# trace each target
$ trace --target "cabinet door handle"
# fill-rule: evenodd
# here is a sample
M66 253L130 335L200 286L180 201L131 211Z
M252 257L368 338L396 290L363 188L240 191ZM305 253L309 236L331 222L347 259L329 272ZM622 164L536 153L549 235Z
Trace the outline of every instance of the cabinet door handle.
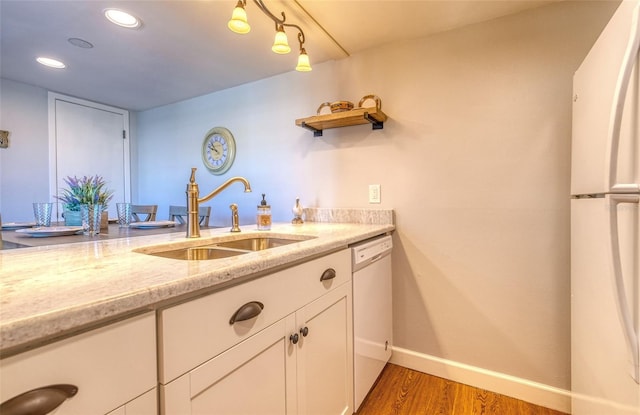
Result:
M308 336L309 330L307 326L304 327L300 329L300 334L304 337Z
M232 316L229 322L232 326L235 322L247 320L255 317L259 315L265 306L260 302L256 301L252 301L245 304L238 309Z
M289 338L292 344L297 344L299 340L299 337L297 333L295 333L289 336L291 337Z
M0 412L4 415L45 415L53 411L67 399L73 397L79 391L76 386L68 384L59 384L55 385L51 385L31 390L14 397L0 404Z
M320 281L330 280L335 278L336 277L336 273L335 269L331 268L326 269L321 276Z

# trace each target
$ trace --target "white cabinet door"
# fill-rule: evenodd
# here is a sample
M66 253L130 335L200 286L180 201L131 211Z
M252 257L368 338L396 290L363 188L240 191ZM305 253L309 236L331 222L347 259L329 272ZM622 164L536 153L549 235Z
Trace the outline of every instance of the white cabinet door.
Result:
M106 414L136 399L148 391L153 391L154 400L157 381L155 313L151 312L140 316L134 317L0 360L0 403L19 396L30 397L24 393L52 385L63 384L77 386L77 393L62 403L55 412L56 415L69 415ZM47 402L40 394L28 401L35 405L39 402ZM135 415L146 415L146 412L139 412Z
M107 415L158 415L157 400L157 388L153 388L153 389L144 394L109 413Z
M353 389L352 299L351 294L351 284L346 283L296 312L297 331L301 338L297 345L297 359L298 415L339 415L352 413Z
M341 251L240 284L163 310L159 314L160 383L165 384L180 376L287 316L342 284L351 281L350 251L346 249ZM229 324L230 317L246 304L260 302L264 307L257 316L247 320ZM335 271L334 278L321 280L321 276L329 269Z
M281 415L294 413L287 410L287 399L294 399L291 405L295 408L295 366L289 366L287 354L294 352L289 346L286 319L283 319L164 386L162 386L162 414L167 415L209 415L213 414L228 415Z
M161 336L160 358L161 410L162 415L249 415L339 415L352 413L353 389L353 347L350 251L344 250L162 311L159 324ZM249 301L260 301L263 307L259 315L230 325L229 318L238 307Z

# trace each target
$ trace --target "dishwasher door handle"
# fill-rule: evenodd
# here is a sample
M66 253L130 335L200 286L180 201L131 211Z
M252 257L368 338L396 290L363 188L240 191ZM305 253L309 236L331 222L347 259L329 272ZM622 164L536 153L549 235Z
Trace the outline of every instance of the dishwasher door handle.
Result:
M371 258L369 262L371 263L376 261L380 259L381 257L382 259L382 253L380 253Z

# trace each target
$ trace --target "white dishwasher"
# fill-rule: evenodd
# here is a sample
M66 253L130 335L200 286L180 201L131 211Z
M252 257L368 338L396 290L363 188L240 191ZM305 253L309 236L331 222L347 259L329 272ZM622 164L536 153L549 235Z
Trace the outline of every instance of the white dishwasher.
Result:
M357 410L391 356L392 350L392 277L391 261L392 237L387 235L363 242L352 246L353 292L354 367L354 409Z

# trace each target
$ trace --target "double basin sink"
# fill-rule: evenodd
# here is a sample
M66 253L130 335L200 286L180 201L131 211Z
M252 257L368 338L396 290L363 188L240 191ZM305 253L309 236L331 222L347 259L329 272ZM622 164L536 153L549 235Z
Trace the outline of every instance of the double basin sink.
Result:
M227 240L221 240L217 238L194 241L195 243L179 247L175 244L160 246L155 246L136 249L135 252L172 259L183 260L209 260L225 258L287 245L314 238L314 237L295 235L297 236L281 235L276 236L250 236Z

